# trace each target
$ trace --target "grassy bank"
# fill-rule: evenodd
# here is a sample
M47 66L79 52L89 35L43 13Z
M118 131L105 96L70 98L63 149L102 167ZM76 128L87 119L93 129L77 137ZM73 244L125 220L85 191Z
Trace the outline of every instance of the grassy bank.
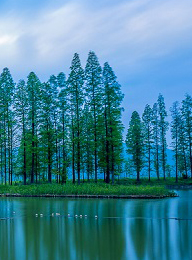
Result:
M192 185L192 179L190 178L186 179L180 178L178 178L178 182L176 184L175 178L171 177L172 178L166 178L166 180L165 180L162 178L159 179L159 180L156 178L151 178L150 183L148 179L149 178L141 178L139 183L137 184L135 179L128 178L124 178L119 180L116 180L116 183L120 185L127 185L125 186L134 185L142 185L147 186L145 185L156 186L165 186L170 185L175 186L179 185L184 186Z
M109 185L102 183L95 184L91 183L88 184L86 183L79 185L74 185L70 183L65 184L67 185L53 184L29 185L23 186L25 185L12 186L6 185L0 185L0 195L11 194L19 194L23 196L31 196L54 195L115 195L119 196L123 195L123 196L127 195L148 196L154 197L157 196L174 196L174 193L162 186L138 185Z

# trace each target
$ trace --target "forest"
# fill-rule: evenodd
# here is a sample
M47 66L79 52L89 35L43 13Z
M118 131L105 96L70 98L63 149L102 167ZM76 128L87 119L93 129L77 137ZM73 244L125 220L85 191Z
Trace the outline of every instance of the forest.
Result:
M90 50L85 68L82 67L79 55L75 53L71 63L70 72L67 78L63 72L56 75L51 75L47 82L42 82L34 72L30 72L26 81L20 80L16 85L8 68L4 68L0 76L0 180L2 184L11 184L17 180L27 184L51 182L66 183L67 179L72 177L72 183L88 182L92 180L96 182L102 178L105 182L114 184L115 177L131 173L133 177L140 181L141 170L146 170L149 181L153 171L158 180L162 174L164 179L169 175L170 167L167 162L167 144L166 137L169 126L171 131L172 141L171 147L174 152L174 172L177 183L179 175L185 178L192 177L192 97L187 93L181 104L175 101L170 109L172 119L170 124L167 119L168 113L166 109L163 95L159 94L157 101L152 107L147 104L141 117L137 111L133 111L128 127L125 142L123 138L124 127L121 118L123 110L122 103L124 96L115 74L107 61L102 68L95 53ZM125 157L125 150L128 155Z

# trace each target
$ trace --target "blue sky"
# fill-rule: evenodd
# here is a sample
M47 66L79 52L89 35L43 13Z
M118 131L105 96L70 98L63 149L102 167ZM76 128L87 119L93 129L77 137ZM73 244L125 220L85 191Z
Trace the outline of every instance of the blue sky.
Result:
M107 60L114 70L125 94L123 121L127 129L128 122L131 114L134 110L142 112L147 103L152 105L157 99L159 93L163 93L168 109L175 100L181 101L186 93L192 94L192 7L191 0L131 0L127 1L119 0L99 0L95 1L81 0L68 1L58 0L43 0L39 1L33 0L0 0L0 70L8 66L16 82L21 78L26 78L30 71L35 71L42 81L46 81L51 74L58 74L61 70L68 75L70 64L74 53L79 52L84 67L89 50L95 51L102 65Z

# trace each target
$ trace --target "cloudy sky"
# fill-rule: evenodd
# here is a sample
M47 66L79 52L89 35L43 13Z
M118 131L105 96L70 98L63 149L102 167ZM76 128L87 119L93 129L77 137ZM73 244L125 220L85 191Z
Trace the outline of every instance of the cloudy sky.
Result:
M71 61L74 53L79 52L83 67L85 64L89 50L95 51L101 64L107 60L115 72L125 94L124 104L125 110L123 117L124 124L127 125L131 114L135 109L141 113L147 103L152 105L156 100L159 93L163 93L168 109L175 100L181 101L186 93L192 94L192 7L191 0L99 0L95 1L85 0L5 0L0 0L0 70L8 66L16 82L21 78L26 78L30 71L34 71L42 81L46 81L51 74L57 74L62 71L68 75Z

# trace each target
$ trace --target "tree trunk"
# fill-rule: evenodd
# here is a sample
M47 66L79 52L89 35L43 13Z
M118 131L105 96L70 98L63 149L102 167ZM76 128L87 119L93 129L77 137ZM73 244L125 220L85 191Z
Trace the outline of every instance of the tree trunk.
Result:
M73 115L72 118L72 171L73 181L73 185L75 182L75 150L74 135L74 130Z
M157 138L156 141L156 170L158 181L159 179L159 146L158 148Z
M11 178L10 182L12 183L10 183L12 186L13 176L13 126L11 126L11 133L10 148L10 165L11 169L10 170Z
M190 141L189 147L190 157L190 165L191 177L192 179L192 150L191 139Z
M81 159L80 156L80 125L79 110L79 99L77 87L78 87L76 84L76 107L77 123L77 168L78 180L78 184L80 184L80 159Z
M184 160L184 164L185 170L186 178L188 178L188 174L187 165L186 155L184 146L182 146L183 154Z
M4 139L4 179L5 177L4 181L6 186L7 178L7 174L6 167L7 169L6 162L6 153L7 155L6 150L7 150L6 143L6 138L7 140L6 135L6 119L4 114L4 136L5 134Z
M107 117L106 106L105 108L105 120L106 136L106 183L110 183L110 175L109 160L109 145L108 134L108 130Z
M150 177L151 173L151 153L150 138L150 130L148 126L148 179L150 183L150 181L151 175Z
M95 183L97 183L98 176L96 175L98 175L97 170L98 166L97 165L97 124L96 115L96 111L95 100L94 101L94 156L95 172ZM95 99L94 97L94 94L93 97Z
M52 174L51 170L52 172L52 168L51 153L51 142L50 131L49 126L47 121L47 133L48 137L47 135L48 139L47 137L48 141L48 183L51 183L52 181Z
M22 115L22 119L23 123L22 121L23 127L23 138L24 142L23 153L23 173L24 185L26 185L26 178L27 180L26 176L27 178L26 173L26 140L25 125L25 118L24 111L23 111Z
M166 180L166 176L165 163L165 142L164 138L165 140L164 135L164 129L162 126L162 155L163 169L164 180Z
M33 185L34 181L34 173L35 159L35 155L34 151L35 147L35 140L34 142L35 134L35 128L34 117L35 117L34 113L34 109L32 106L32 160L31 175L31 182Z
M113 133L112 127L110 128L111 136L111 152L112 154L111 159L111 163L112 167L111 165L112 180L112 184L114 184L114 150L113 139L113 135L112 131ZM111 121L110 124L111 125Z
M9 180L9 184L11 184L11 160L10 145L10 137L11 139L10 134L10 122L8 108L7 109L7 115L8 129L8 172Z

